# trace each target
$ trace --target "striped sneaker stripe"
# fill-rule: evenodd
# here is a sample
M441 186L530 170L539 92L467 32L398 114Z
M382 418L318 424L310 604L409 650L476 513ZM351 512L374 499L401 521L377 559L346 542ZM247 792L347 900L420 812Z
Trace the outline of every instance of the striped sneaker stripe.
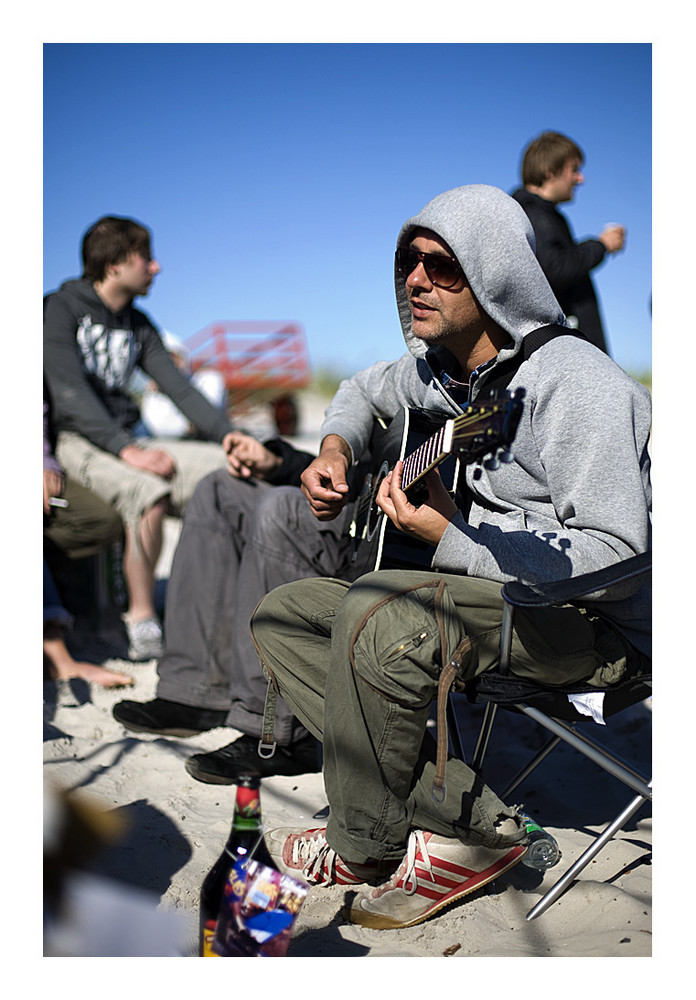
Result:
M337 884L362 884L364 880L354 875L337 857L333 873L334 877L333 881Z
M358 897L346 913L351 922L374 928L393 928L413 926L434 915L451 903L475 891L515 865L527 851L526 846L512 847L480 872L434 855L437 850L448 850L450 845L430 844L433 835L427 832L415 831L411 835L406 858L390 881ZM451 847L461 852L461 846L455 841Z
M459 880L464 879L476 874L474 870L465 867L456 863L447 861L447 859L437 857L431 858L431 862L433 869L444 873L449 872Z
M353 870L330 848L325 838L325 828L316 828L311 830L290 833L282 844L280 858L276 858L284 871L298 876L313 885L360 885L378 875L378 864L355 865Z

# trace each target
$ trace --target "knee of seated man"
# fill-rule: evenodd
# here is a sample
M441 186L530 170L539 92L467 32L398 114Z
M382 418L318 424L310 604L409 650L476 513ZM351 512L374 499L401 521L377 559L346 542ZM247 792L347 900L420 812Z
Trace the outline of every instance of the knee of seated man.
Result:
M240 491L249 489L246 482L230 475L227 469L218 469L206 475L199 480L187 505L186 514L188 518L197 518L206 521L210 518L211 513L224 513L227 509L236 507L235 501Z
M187 512L196 511L202 509L206 509L212 505L217 505L215 500L221 485L224 485L223 477L231 479L226 470L217 470L214 472L210 473L199 480L194 489L188 504Z
M269 543L275 538L279 539L302 532L314 531L319 523L312 514L307 500L298 487L286 486L277 486L265 492L259 499L256 509L255 519L258 537Z
M399 594L386 601L390 594L382 574L377 573L361 578L358 586L351 587L339 610L337 628L341 617L344 621L343 634L350 633L348 644L351 662L357 675L389 701L410 708L426 707L432 701L441 670L441 639L439 627L427 604L419 600L418 594Z
M298 580L290 583L281 584L273 589L263 597L252 614L251 623L252 635L263 651L269 646L274 646L277 641L285 642L285 631L289 625L294 635L296 629L301 627L301 616L298 610L307 604L311 604L304 591L300 592L297 588ZM302 581L303 584L309 581Z

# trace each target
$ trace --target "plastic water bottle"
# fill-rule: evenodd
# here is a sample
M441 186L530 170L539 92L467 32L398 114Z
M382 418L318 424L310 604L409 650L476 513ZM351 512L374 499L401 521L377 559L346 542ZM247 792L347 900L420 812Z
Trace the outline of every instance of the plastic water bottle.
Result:
M557 842L553 836L532 820L529 816L523 815L528 837L528 850L521 862L528 867L540 871L544 871L556 865L560 859L561 853Z

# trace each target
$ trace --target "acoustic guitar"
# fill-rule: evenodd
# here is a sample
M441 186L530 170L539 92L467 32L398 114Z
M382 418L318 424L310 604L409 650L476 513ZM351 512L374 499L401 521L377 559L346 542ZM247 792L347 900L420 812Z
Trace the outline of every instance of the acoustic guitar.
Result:
M351 581L369 571L388 568L429 569L434 552L431 546L398 530L376 504L376 497L381 484L398 460L404 460L402 488L412 503L417 504L427 498L426 474L437 467L451 495L456 498L461 467L478 461L490 470L514 459L511 449L523 408L524 389L517 389L514 394L504 391L491 393L490 397L469 404L460 416L442 422L426 412L405 408L388 424L378 422L373 433L370 450L375 471L368 473L358 496L350 529L351 549L346 576Z

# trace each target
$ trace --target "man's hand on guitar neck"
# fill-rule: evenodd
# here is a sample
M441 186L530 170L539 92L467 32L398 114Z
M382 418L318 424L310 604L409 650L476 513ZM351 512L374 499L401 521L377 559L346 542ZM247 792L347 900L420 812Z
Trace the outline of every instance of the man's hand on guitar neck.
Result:
M428 488L429 494L428 498L420 507L410 503L406 494L401 488L401 479L403 462L399 461L392 472L387 475L381 484L376 497L377 505L398 529L434 547L438 545L446 528L457 512L457 508L437 471L433 470L425 476L424 481Z
M313 513L321 521L331 520L336 518L345 505L349 488L347 481L347 475L352 463L351 451L347 443L339 435L329 435L323 440L319 456L305 469L301 476L301 488L308 500Z

